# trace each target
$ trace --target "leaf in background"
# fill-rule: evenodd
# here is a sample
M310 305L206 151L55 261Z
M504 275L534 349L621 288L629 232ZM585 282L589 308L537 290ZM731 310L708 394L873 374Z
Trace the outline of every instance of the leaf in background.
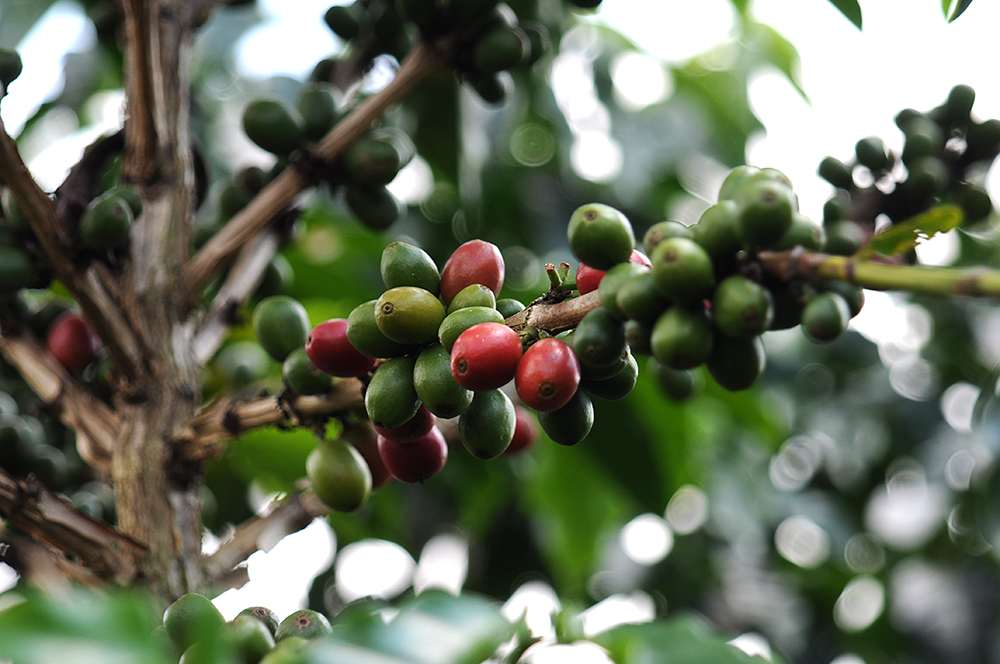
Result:
M712 632L703 620L693 616L686 616L637 625L624 625L595 636L594 641L608 650L612 660L618 664L636 664L648 662L668 661L672 664L738 664L765 663L764 658L752 657L726 642L724 638ZM776 657L771 661L776 664L781 660Z
M748 46L761 53L766 61L778 68L801 96L804 100L808 101L808 97L801 85L800 68L801 64L798 52L793 44L770 26L760 23L752 23L745 28L746 35L751 38Z
M948 20L949 23L954 21L965 12L966 9L972 4L972 0L959 0L959 1L953 12Z
M910 251L922 241L928 240L938 233L949 231L961 223L963 216L959 207L952 205L941 205L891 227L873 236L869 243L855 254L855 258L868 258L875 254L891 257Z
M244 433L238 438L231 441L226 454L232 459L232 466L245 482L257 480L268 490L279 491L290 491L295 481L305 475L305 460L316 444L316 437L307 429L299 428L284 430L273 427L266 427Z
M857 0L829 0L836 8L856 26L859 30L862 29L862 12Z
M478 595L466 594L456 597L440 591L427 591L402 603L392 619L386 622L379 613L360 614L345 622L338 621L333 634L313 642L306 657L307 664L403 664L477 664L489 658L499 646L514 636L515 627L500 614L499 604Z
M730 2L738 12L741 16L745 16L747 12L749 4L749 0L730 0Z
M113 664L166 664L171 661L168 645L153 632L162 621L153 611L154 602L147 596L136 593L111 592L101 595L83 591L71 591L55 600L44 596L31 596L24 601L0 612L0 657L23 664L48 664L52 662L69 662Z

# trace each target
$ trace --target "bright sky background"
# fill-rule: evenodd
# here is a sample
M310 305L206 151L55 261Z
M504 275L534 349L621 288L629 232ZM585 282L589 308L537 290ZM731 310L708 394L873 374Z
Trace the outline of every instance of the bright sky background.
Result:
M848 160L859 137L880 135L895 149L902 143L892 118L904 106L926 111L941 102L955 83L970 83L979 93L973 112L981 118L1000 117L1000 87L997 83L995 31L1000 24L1000 3L979 0L956 22L948 26L942 18L939 0L862 0L866 28L860 33L825 0L755 0L755 16L778 29L798 47L802 62L802 84L811 101L805 102L778 73L762 73L751 85L751 104L767 128L767 134L754 139L748 153L752 164L777 167L792 178L805 213L819 219L821 206L832 190L814 174L817 164L827 154ZM606 0L592 21L611 23L631 36L648 54L678 63L716 44L728 36L733 18L728 0ZM337 44L320 19L330 0L259 0L260 11L269 19L235 46L241 68L265 76L281 72L302 78L317 60L332 51ZM62 0L19 47L25 63L24 72L0 106L0 115L15 134L40 103L61 89L61 60L67 50L84 47L94 36L76 4ZM303 602L311 573L327 566L337 547L327 527L317 524L271 552L251 559L251 584L218 600L227 618L249 604L271 605L282 618ZM40 179L52 189L85 144L120 120L121 96L104 96L106 122L78 131L70 118L52 119L64 123L69 142L47 152L44 146L24 146ZM669 553L674 531L683 532L667 510L666 518L644 514L622 531L622 549L638 563L658 560ZM395 560L404 585L416 575L424 585L433 585L434 560L416 562L403 552L372 543L385 562ZM275 570L295 568L302 573L292 583L274 576ZM461 544L451 543L438 548L456 561L463 556ZM459 586L463 578L441 578L447 587ZM640 597L628 605L639 611L646 604ZM0 563L0 588L10 575ZM295 563L280 562L284 551L297 558ZM314 553L308 561L298 557L305 550ZM1000 192L994 173L991 191ZM4 5L13 0L0 0L0 21Z

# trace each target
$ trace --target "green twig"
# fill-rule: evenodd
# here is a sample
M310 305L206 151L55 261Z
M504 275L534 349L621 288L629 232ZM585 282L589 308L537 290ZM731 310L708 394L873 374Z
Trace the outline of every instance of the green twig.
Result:
M841 280L867 289L884 291L893 290L947 296L1000 297L1000 271L981 267L965 268L949 268L891 264L840 256L791 250L784 252L762 252L758 257L763 268L785 280L800 278L808 280Z

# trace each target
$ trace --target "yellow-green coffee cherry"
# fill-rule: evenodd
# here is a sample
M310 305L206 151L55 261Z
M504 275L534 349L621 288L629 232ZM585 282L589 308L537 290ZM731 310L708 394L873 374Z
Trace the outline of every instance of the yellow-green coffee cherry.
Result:
M375 313L376 323L385 336L396 342L411 345L418 345L438 340L438 329L446 315L445 307L437 297L425 289L409 286L402 286L387 290L376 302Z

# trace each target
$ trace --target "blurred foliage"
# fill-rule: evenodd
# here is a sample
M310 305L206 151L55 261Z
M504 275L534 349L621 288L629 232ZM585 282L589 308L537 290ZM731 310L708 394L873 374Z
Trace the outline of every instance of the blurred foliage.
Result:
M624 592L655 598L658 621L608 630L596 639L618 663L658 661L663 650L679 663L750 661L704 625L730 633L759 632L789 662L826 662L850 652L868 662L1000 662L997 549L1000 544L1000 410L996 397L1000 317L991 302L886 295L868 303L877 316L863 335L853 330L829 346L810 345L798 331L767 334L769 366L759 386L741 393L727 393L702 374L705 390L683 402L670 400L645 370L628 400L596 403L596 426L585 442L568 449L545 439L521 455L484 463L454 448L445 471L424 485L389 484L356 513L329 515L340 546L370 538L396 541L416 558L433 535L457 530L471 543L467 593L456 599L432 593L401 600L395 621L384 623L374 603L344 607L332 569L316 579L311 608L344 616L336 638L317 644L312 661L470 661L446 653L489 653L514 633L487 597L505 600L528 579L545 579L565 605L588 606ZM295 275L286 292L305 303L314 324L380 294L379 257L386 243L403 237L424 247L440 266L459 243L478 236L502 247L509 276L502 296L530 301L547 287L542 264L570 260L564 226L576 206L597 200L624 210L639 234L668 216L692 222L717 193L705 184L746 159L746 140L763 128L747 102L748 80L763 68L778 69L801 94L796 48L770 27L753 21L747 0L731 0L741 19L727 42L686 62L657 64L672 87L666 98L638 108L623 101L614 79L615 62L639 51L626 37L553 3L510 2L522 19L543 22L557 47L530 70L517 72L514 92L503 106L486 106L449 74L433 77L384 118L410 134L431 182L410 195L404 216L389 232L373 233L352 217L341 197L317 190L301 197L302 219L282 250ZM110 596L104 600L74 597L55 605L33 600L0 612L0 655L18 662L163 660L150 633L155 625L141 601ZM267 92L292 101L303 82L282 76L262 81L243 79L232 66L232 44L262 20L252 5L221 8L201 32L195 50L194 127L214 186L250 163L270 168L269 158L245 143L235 120L249 99ZM314 433L267 429L243 435L207 470L206 526L218 534L254 513L249 491L286 492L302 475ZM67 107L86 123L86 103L97 91L120 88L120 52L112 16L88 2L98 37L92 52L75 57L90 72L40 108L22 135L29 140L47 114ZM608 181L588 180L574 166L573 147L580 139L580 120L552 80L558 66L580 76L580 94L624 156L620 173ZM674 544L662 560L641 564L624 553L619 534L633 518L646 514L664 516ZM1000 265L995 214L974 229L958 229L957 265ZM15 43L51 3L4 3L0 43ZM693 494L706 502L705 518L684 521L671 512L672 499ZM428 621L455 643L453 651L412 637ZM281 390L276 364L247 390ZM830 1L860 29L862 11L856 1ZM198 215L202 223L218 219L217 199L211 197ZM234 328L229 344L250 338L247 324Z

